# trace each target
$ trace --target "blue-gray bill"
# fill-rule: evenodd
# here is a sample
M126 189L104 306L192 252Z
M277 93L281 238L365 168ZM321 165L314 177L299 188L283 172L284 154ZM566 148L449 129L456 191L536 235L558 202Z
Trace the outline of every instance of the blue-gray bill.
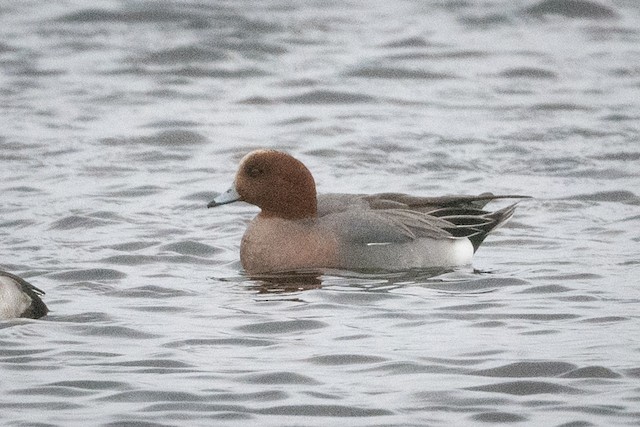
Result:
M236 192L235 186L232 186L231 188L217 196L210 202L207 205L208 208L216 207L222 205L232 203L240 200L241 199L240 195Z

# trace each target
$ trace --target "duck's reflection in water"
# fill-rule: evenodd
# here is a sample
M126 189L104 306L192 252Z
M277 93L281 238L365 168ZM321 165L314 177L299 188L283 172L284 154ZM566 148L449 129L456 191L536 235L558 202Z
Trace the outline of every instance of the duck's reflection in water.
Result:
M349 282L349 288L386 289L398 287L408 284L427 283L431 279L455 271L449 268L433 268L431 269L418 269L399 272L391 272L387 270L369 270L357 271L335 270L311 271L299 271L254 275L249 275L250 283L249 288L261 294L284 294L319 289L325 286L337 285L344 287L346 278Z
M272 293L290 293L322 288L322 278L323 273L315 271L308 272L289 272L269 274L254 275L248 276L252 281L249 287L261 294Z

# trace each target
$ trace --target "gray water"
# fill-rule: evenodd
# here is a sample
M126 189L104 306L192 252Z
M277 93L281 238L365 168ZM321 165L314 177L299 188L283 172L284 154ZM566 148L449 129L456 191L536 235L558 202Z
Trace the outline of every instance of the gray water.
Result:
M0 1L0 191L0 268L19 274L44 291L51 313L43 319L0 322L0 425L91 425L432 426L509 424L557 426L636 425L640 422L640 36L640 3L634 0L510 1L142 1ZM322 192L405 192L422 195L491 192L529 194L507 226L488 238L470 266L435 276L429 271L390 273L328 271L314 280L253 279L244 275L238 261L239 239L256 208L238 204L207 211L206 202L230 185L239 158L258 146L286 150L309 165Z

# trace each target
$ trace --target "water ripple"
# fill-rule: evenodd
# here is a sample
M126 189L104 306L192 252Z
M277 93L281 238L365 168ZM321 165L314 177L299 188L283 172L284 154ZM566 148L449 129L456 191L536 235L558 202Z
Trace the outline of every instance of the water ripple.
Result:
M513 382L496 383L483 386L471 387L467 390L476 391L497 393L501 393L520 396L525 396L541 394L553 394L557 395L570 394L579 394L583 393L581 390L571 387L558 384L552 382L536 381L511 381Z
M6 425L134 425L324 425L341 423L355 426L512 424L582 426L638 423L637 279L640 239L638 121L640 18L635 2L591 0L474 1L335 2L241 2L104 0L92 5L77 2L4 2L0 32L1 136L0 263L45 290L50 314L43 318L0 321L0 416ZM230 184L240 158L254 148L286 149L309 165L320 191L363 193L393 191L427 195L491 192L531 194L537 200L520 204L512 220L489 237L468 267L388 273L329 271L282 277L249 277L242 271L238 248L247 222L258 210L239 204L208 211L205 204Z
M238 330L246 333L267 334L279 334L297 332L307 331L324 328L328 326L325 322L313 320L290 320L288 321L279 321L263 322L245 325L237 328Z
M544 0L534 5L530 6L526 10L527 13L537 16L550 15L560 15L569 18L581 18L604 19L612 18L617 16L616 12L610 7L588 0Z

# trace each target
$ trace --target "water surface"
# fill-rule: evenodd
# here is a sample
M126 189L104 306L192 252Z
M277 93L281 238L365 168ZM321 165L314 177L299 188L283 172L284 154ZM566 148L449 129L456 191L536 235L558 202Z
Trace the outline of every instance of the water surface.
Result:
M0 322L0 420L7 425L168 425L429 425L433 426L507 424L560 426L635 425L640 421L640 282L640 147L640 8L635 1L455 1L164 2L107 0L0 3L0 109L1 267L20 275L46 291L51 314L43 319ZM320 191L362 192L397 191L429 195L485 192L530 194L536 199L522 203L511 222L485 242L471 266L434 276L430 270L383 274L328 271L313 280L253 279L244 276L238 261L239 238L256 208L238 204L207 211L206 202L229 185L240 157L257 147L282 148L304 161L314 173Z

